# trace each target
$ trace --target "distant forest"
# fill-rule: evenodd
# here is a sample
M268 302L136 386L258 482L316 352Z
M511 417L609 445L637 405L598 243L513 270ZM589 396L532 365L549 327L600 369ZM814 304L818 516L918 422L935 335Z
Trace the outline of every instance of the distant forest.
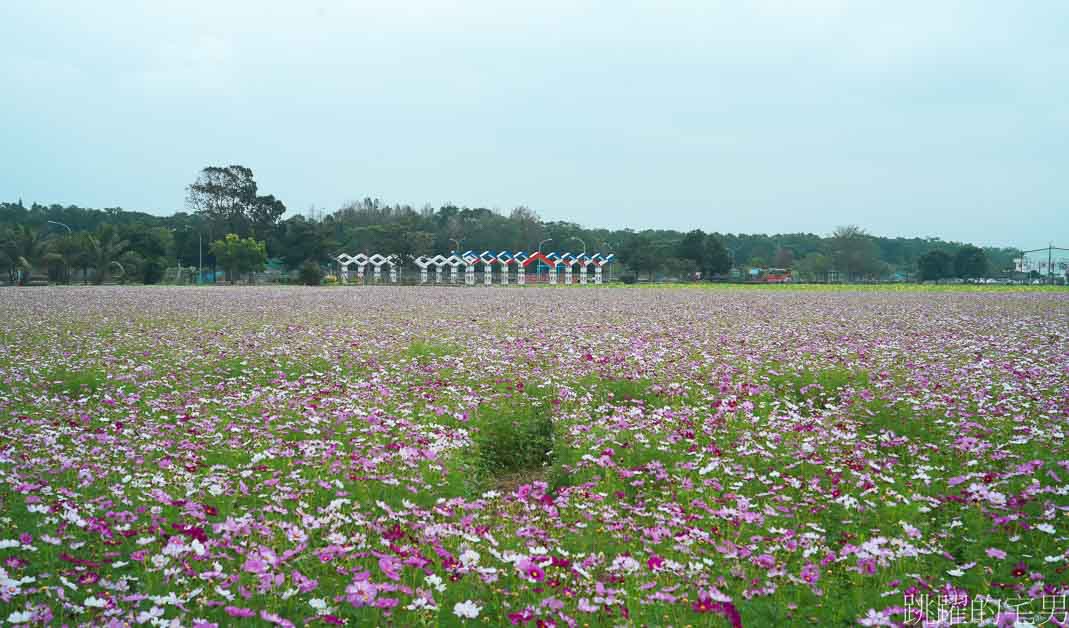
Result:
M188 188L187 210L166 217L117 208L99 209L55 205L0 203L0 269L13 278L21 267L45 273L54 281L68 280L75 271L103 282L118 261L127 280L158 282L165 268L178 265L214 267L218 262L212 245L230 234L266 245L266 255L293 271L310 262L328 266L339 252L419 255L471 250L536 250L541 242L543 251L614 253L625 271L644 278L693 276L697 271L707 278L727 275L734 268L789 268L798 278L819 280L832 271L849 280L996 276L1012 268L1017 248L985 248L933 238L880 237L855 226L840 227L834 233L740 234L697 231L609 229L541 219L534 210L521 206L506 212L445 204L439 207L390 204L371 197L347 204L328 214L283 216L287 210L281 200L259 194L251 171L240 166L206 168Z

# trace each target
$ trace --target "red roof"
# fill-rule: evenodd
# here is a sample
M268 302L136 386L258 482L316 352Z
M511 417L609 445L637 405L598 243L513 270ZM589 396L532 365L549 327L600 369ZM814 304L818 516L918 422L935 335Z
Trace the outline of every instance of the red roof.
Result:
M547 265L556 268L557 262L548 258L540 252L535 252L522 263L525 268L533 262L537 261L541 261Z

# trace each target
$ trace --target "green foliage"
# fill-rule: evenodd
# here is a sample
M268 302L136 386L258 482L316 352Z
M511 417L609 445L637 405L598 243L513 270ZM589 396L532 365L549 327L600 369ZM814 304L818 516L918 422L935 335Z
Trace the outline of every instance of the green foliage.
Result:
M650 235L643 233L634 235L626 241L620 250L620 257L627 265L638 273L646 272L652 282L654 272L660 267L661 259L658 249Z
M409 359L416 359L423 362L449 355L457 352L457 348L450 344L424 339L418 339L411 342L404 352L404 356Z
M860 279L878 277L882 275L885 269L879 259L879 249L874 238L862 229L852 225L837 228L831 240L831 248L835 269L845 273L849 279Z
M158 258L153 258L146 260L142 268L141 277L143 283L150 285L157 284L163 279L164 271L164 263Z
M941 250L933 250L926 253L919 258L917 263L920 279L924 281L935 281L953 276L954 270L954 262L950 255Z
M307 262L322 263L330 259L330 252L338 247L333 231L328 224L313 221L299 215L281 223L276 231L270 247L289 269L297 269Z
M985 251L973 245L966 245L959 250L954 259L954 271L958 277L965 279L986 277L988 273L989 264Z
M809 254L795 264L794 270L800 279L811 281L821 281L825 279L827 274L832 268L832 264L830 259L822 253L814 252Z
M524 473L538 472L548 467L553 462L554 440L554 428L551 413L551 404L522 395L506 402L480 407L475 414L473 436L476 472L482 477L500 479Z
M252 170L240 165L231 165L224 167L210 166L203 169L196 180L187 189L187 205L201 216L217 231L264 239L269 237L286 209L283 203L272 195L260 196Z
M691 261L707 278L728 272L731 267L731 257L721 238L714 234L707 234L699 229L687 233L677 247L676 254L679 258Z
M302 265L300 273L300 280L304 285L313 286L317 286L321 284L323 276L323 271L317 262L309 260Z
M235 281L238 274L249 273L262 270L267 260L266 247L264 243L250 238L241 239L236 234L228 233L224 240L215 241L211 246L212 253L227 272L231 283Z
M62 368L48 373L44 379L48 389L53 394L64 394L70 397L76 397L97 392L107 380L107 375L102 369L94 368L88 368L77 370Z
M750 260L793 269L798 277L821 280L827 271L836 270L853 279L883 277L890 271L914 271L921 256L937 249L955 258L965 245L932 238L886 238L872 236L855 227L842 228L829 237L808 233L766 235L717 233L589 228L565 221L543 221L530 208L518 207L504 214L482 208L467 208L446 204L438 208L383 203L370 197L333 211L294 216L280 223L284 204L270 195L259 195L252 171L241 166L207 167L189 189L188 206L195 212L163 217L125 210L0 203L0 268L13 282L23 261L38 272L48 269L54 281L70 281L75 270L90 271L98 265L85 234L92 233L100 242L101 226L110 225L116 232L114 241L127 243L106 262L103 276L116 269L111 263L129 249L147 260L165 258L167 265L215 267L218 263L209 245L229 233L265 242L269 256L282 259L288 269L297 270L309 259L325 264L338 251L407 255L443 253L454 247L451 238L460 239L462 249L534 251L543 239L552 238L545 251L574 246L576 237L586 242L588 252L616 253L619 262L612 274L619 277L631 271L644 279L662 272L677 276L695 269L710 277L728 272L733 258L740 265ZM987 268L998 271L1011 267L1019 252L1011 248L986 248ZM61 222L74 230L72 235L47 220ZM984 276L973 268L961 268L969 276Z
M833 367L817 370L805 369L780 371L781 365L774 365L766 374L766 381L772 392L774 398L788 399L796 403L815 408L822 408L839 402L842 390L848 386L861 387L868 384L868 374L862 371L858 372L839 367Z
M126 251L117 260L123 269L123 273L120 279L121 283L142 280L144 269L147 261L139 254L135 251Z

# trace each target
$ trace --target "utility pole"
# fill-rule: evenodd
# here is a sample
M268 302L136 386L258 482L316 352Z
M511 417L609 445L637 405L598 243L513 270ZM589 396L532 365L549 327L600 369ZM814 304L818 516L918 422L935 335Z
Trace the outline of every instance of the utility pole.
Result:
M1053 245L1051 241L1048 246L1048 263L1047 267L1048 269L1048 284L1053 284L1053 278L1052 257Z
M1069 252L1068 248L1056 247L1050 242L1047 247L1031 250L1021 251L1021 260L1022 270L1026 267L1025 261L1028 254L1033 253L1039 253L1046 251L1048 254L1046 283L1053 286L1054 282L1053 250Z

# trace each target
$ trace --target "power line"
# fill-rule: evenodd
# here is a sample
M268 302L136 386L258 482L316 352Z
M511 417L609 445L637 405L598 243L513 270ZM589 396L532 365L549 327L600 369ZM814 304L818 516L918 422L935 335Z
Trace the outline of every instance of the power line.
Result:
M1047 273L1047 283L1054 284L1054 251L1062 251L1069 252L1069 248L1057 247L1050 243L1047 247L1021 251L1021 256L1019 260L1019 266L1022 272L1025 272L1025 256L1031 253L1036 253L1045 251L1049 254L1046 265Z

